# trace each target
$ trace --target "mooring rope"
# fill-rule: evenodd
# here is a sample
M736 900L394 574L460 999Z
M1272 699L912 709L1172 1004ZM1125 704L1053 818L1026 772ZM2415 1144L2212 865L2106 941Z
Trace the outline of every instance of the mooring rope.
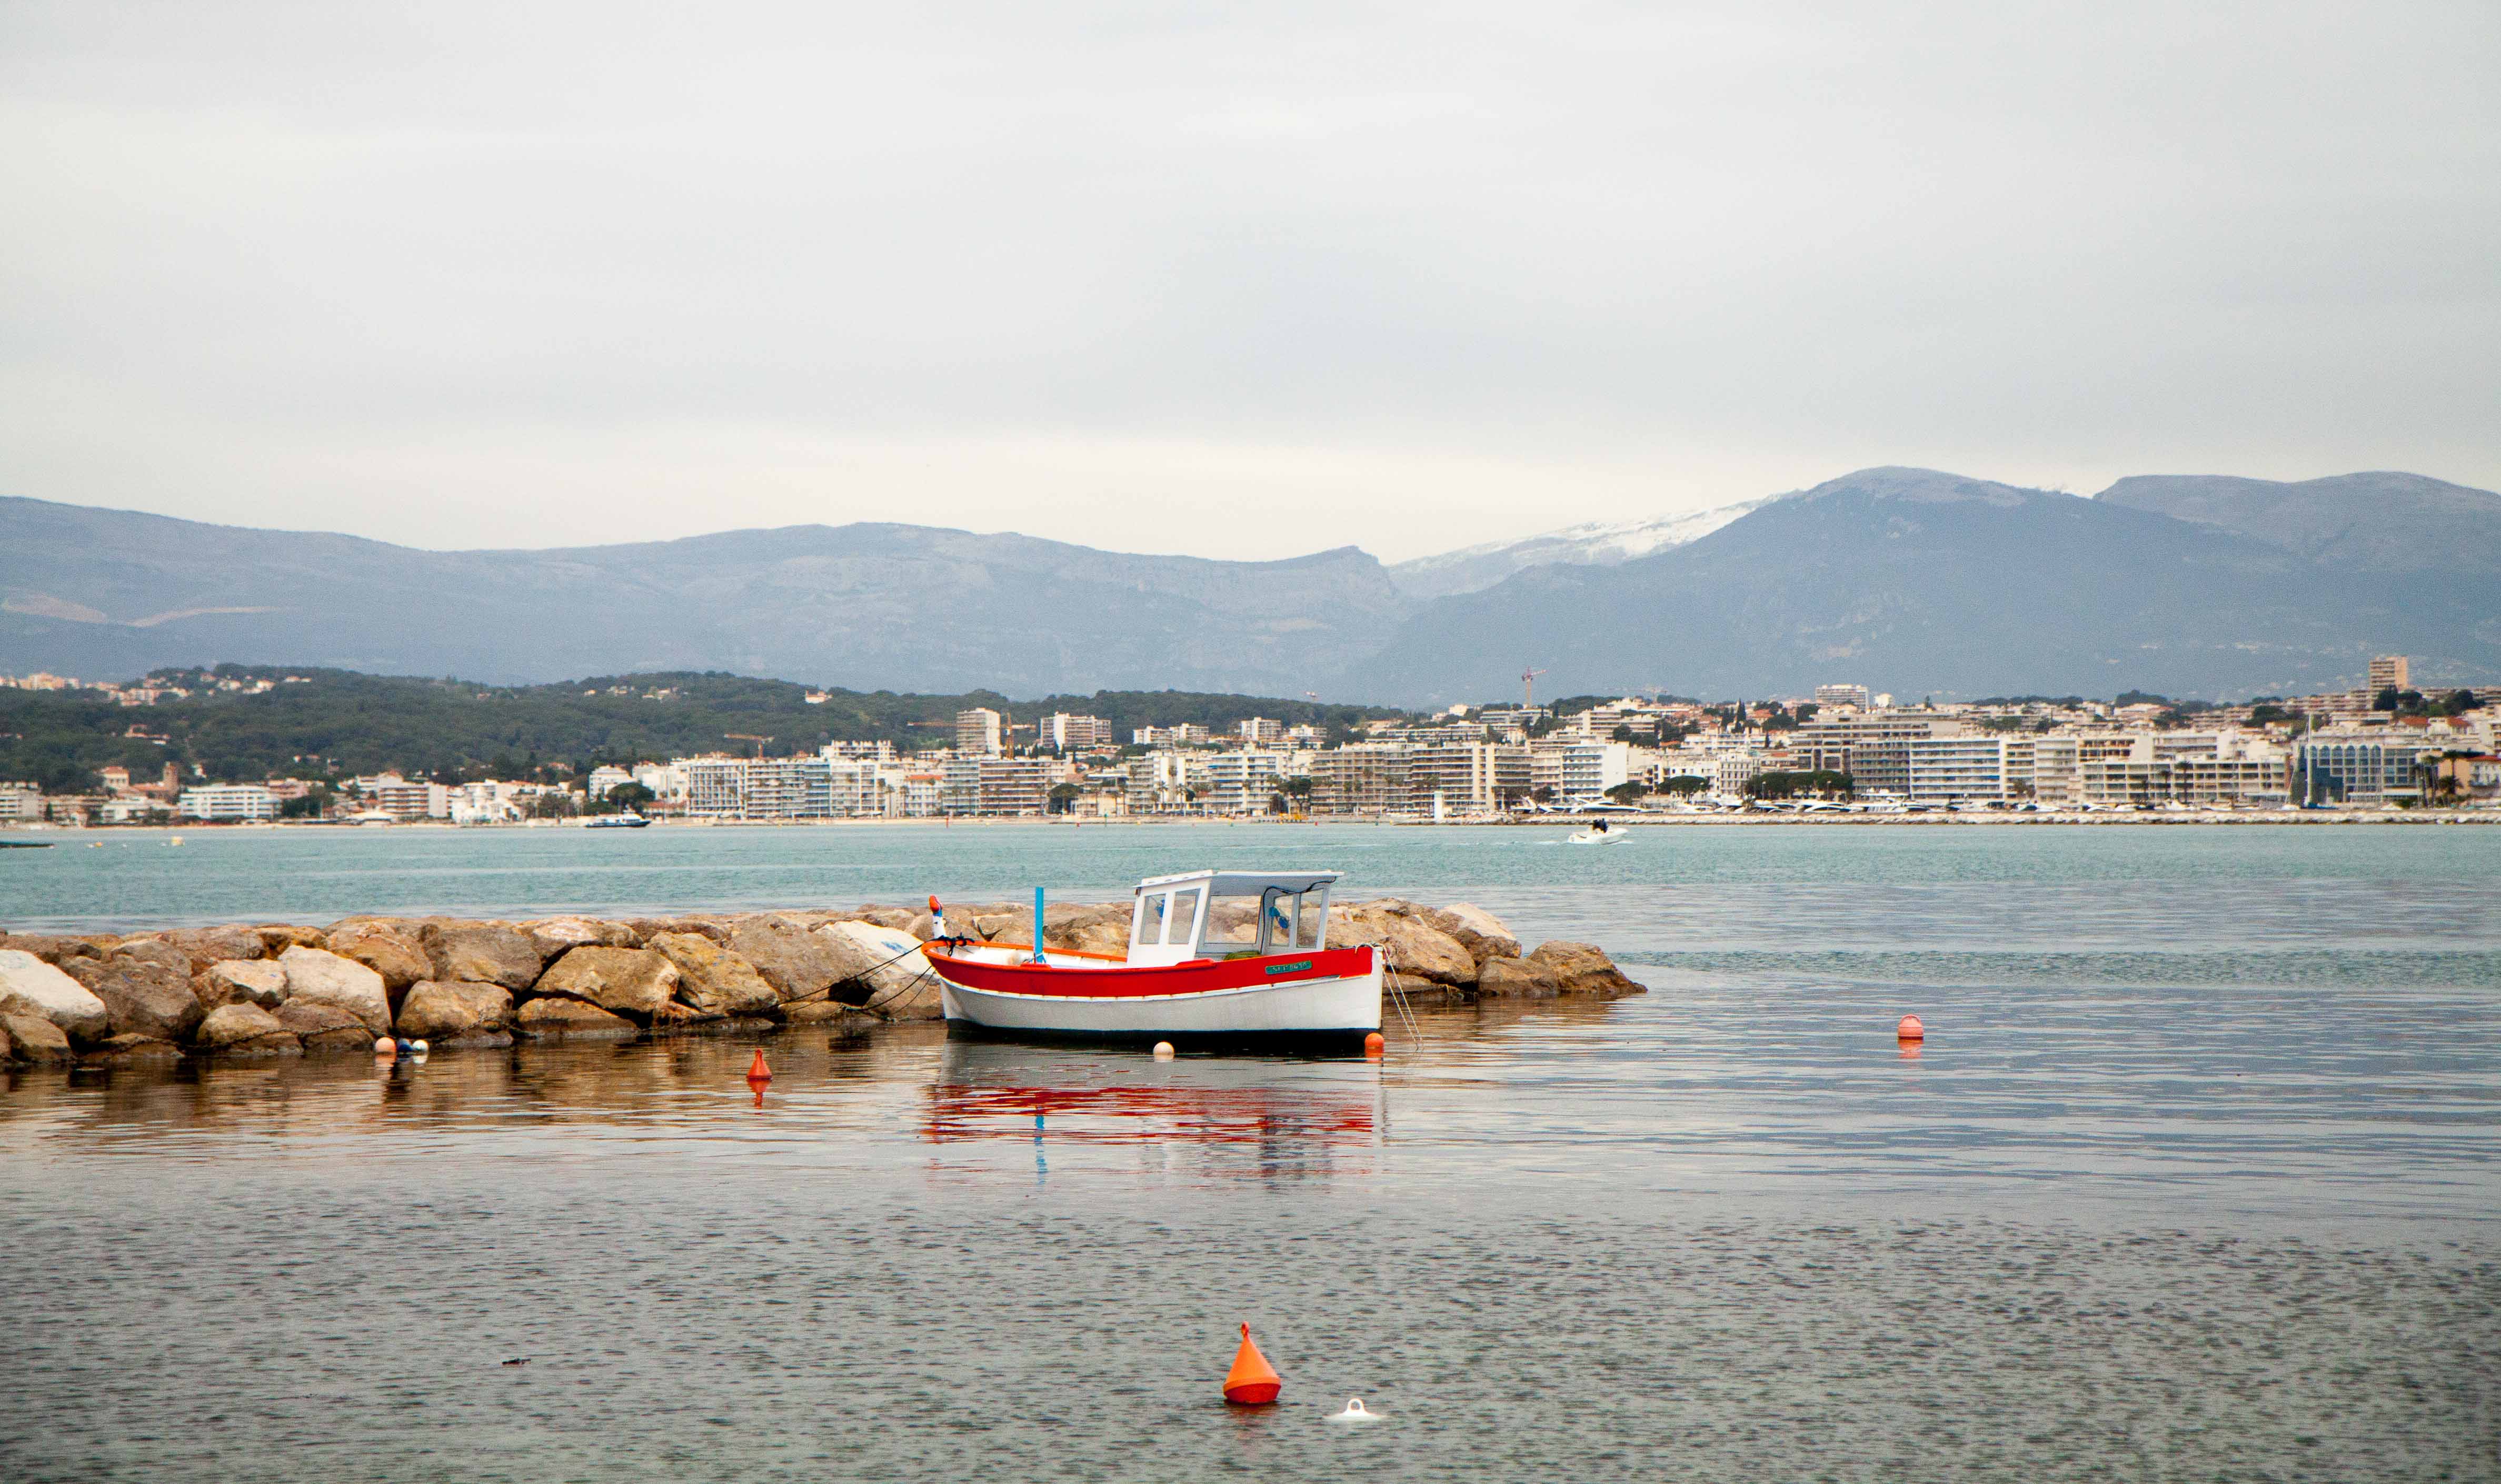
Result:
M1406 1024L1411 1038L1420 1040L1420 1032L1410 1007L1393 959L1384 944L1380 947L1383 963L1387 974L1392 1002Z

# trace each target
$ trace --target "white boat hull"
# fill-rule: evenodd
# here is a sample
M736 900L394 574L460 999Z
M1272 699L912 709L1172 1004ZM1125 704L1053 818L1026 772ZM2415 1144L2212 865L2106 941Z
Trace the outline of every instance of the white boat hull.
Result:
M950 1027L1007 1035L1108 1040L1249 1040L1344 1036L1355 1041L1380 1028L1383 980L1378 956L1370 974L1166 995L1102 996L1015 994L943 983L942 1008Z

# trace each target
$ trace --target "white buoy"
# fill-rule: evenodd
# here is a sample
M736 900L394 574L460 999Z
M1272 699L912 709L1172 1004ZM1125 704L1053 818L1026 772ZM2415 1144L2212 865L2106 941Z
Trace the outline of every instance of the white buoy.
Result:
M1368 1422L1377 1419L1378 1414L1368 1411L1360 1398L1351 1398L1344 1410L1331 1416L1328 1420L1334 1422Z
M1160 1060L1172 1059L1176 1054L1175 1046L1170 1041L1159 1041L1152 1047L1152 1053L1155 1059Z
M425 1055L429 1049L428 1042L420 1038L412 1042L412 1050L414 1054L420 1056Z

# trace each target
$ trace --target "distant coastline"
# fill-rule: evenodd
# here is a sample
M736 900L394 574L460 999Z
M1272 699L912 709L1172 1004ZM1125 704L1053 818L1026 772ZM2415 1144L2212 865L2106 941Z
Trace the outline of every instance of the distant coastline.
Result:
M2306 809L1879 813L1875 814L1744 812L1646 816L1554 814L1544 816L1434 821L1353 815L1317 817L1153 815L1074 818L1068 816L858 817L778 820L651 819L658 830L884 828L952 829L1035 828L1067 829L1204 827L1210 825L1289 828L1352 825L1403 829L1493 828L1527 831L1576 829L1603 816L1613 828L1632 832L1701 827L1913 827L2178 826L2501 825L2501 809L2486 808ZM99 839L283 832L354 833L366 830L430 834L579 831L585 826L579 819L465 824L417 819L378 826L337 820L275 822L187 821L178 824L78 826L28 824L14 826L15 833L88 837ZM54 841L0 840L0 846L47 844Z

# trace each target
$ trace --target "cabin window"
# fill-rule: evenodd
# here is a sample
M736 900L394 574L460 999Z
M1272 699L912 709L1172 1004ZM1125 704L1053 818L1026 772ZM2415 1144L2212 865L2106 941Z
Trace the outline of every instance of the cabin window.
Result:
M1160 943L1167 906L1170 899L1169 892L1142 895L1138 900L1132 943L1139 945L1149 945Z
M1254 951L1260 941L1259 903L1253 899L1239 897L1218 897L1210 904L1207 922L1200 940L1204 948L1217 955Z
M1191 943L1202 894L1194 889L1173 892L1164 938L1165 945L1185 945Z
M1314 950L1319 948L1322 942L1326 919L1327 892L1326 887L1317 887L1299 894L1294 900L1295 930L1292 941L1299 949Z

